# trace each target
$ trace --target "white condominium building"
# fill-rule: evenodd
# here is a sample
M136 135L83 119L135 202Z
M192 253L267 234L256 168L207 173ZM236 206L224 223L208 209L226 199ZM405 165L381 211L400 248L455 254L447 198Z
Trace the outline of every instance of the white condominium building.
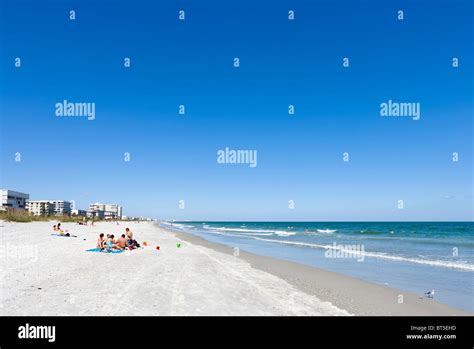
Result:
M54 205L49 202L51 201L45 200L36 200L34 201L28 201L27 203L28 211L32 214L37 216L42 215L52 215L54 212Z
M94 203L89 205L88 214L90 216L96 216L101 218L112 219L121 219L122 215L122 208L119 204L114 204Z
M26 203L29 198L29 194L14 191L6 189L0 189L1 208L6 209L10 208L24 210L26 209Z
M122 216L122 208L120 205L116 204L106 204L105 207L105 212L111 212L115 219L116 218L121 218Z
M33 201L27 201L28 211L34 215L55 215L59 216L64 215L71 215L71 202L62 200L37 200Z

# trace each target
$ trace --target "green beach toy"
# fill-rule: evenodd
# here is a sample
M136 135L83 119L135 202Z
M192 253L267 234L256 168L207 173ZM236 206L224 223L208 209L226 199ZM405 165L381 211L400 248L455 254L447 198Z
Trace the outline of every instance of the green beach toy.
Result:
M182 244L178 243L176 244L177 248L180 248L182 246L180 245Z

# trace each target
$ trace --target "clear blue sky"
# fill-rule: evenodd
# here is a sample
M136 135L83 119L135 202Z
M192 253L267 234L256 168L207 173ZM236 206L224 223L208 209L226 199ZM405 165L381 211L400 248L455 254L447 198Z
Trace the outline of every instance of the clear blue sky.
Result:
M472 220L473 104L473 6L471 0L389 1L132 1L47 1L1 0L1 131L1 187L30 193L32 199L74 199L81 209L97 201L123 204L124 214L176 219L233 220ZM380 117L379 104L388 100L421 103L421 119ZM258 167L218 164L216 152L225 148L258 150ZM96 102L96 119L56 117L54 105L66 99L73 102ZM124 56L133 59L130 70L123 67ZM177 19L179 9L186 10L186 22ZM288 22L287 11L295 10L296 21ZM459 57L460 68L452 69L451 58ZM186 105L186 116L177 115L179 104ZM396 21L399 8L405 11L405 21ZM342 57L350 57L350 68L342 68ZM350 163L342 162L342 152L350 152ZM295 105L296 115L288 116L288 104ZM460 162L452 163L451 153L459 152ZM22 58L22 68L14 68L15 57ZM241 68L232 67L234 57L240 57ZM405 210L396 209L399 198L405 201ZM69 10L76 10L76 21L69 21ZM123 162L123 152L131 153L131 162ZM22 162L14 162L14 152L21 152ZM295 200L295 210L288 209L288 200ZM178 200L185 200L185 210L179 209Z

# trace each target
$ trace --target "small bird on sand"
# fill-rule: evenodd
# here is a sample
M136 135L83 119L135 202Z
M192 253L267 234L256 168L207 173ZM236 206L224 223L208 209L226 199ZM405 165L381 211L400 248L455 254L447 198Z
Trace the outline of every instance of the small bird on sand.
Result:
M435 291L433 288L432 290L425 293L425 296L428 298L434 298Z

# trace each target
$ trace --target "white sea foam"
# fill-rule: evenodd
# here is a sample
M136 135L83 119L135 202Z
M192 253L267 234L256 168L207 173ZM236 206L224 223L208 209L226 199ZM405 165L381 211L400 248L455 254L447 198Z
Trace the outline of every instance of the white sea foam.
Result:
M221 231L226 231L245 232L272 232L274 231L262 229L251 229L235 228L217 227L210 227L207 229L211 229Z
M251 229L235 228L215 227L207 227L205 228L212 231L233 232L238 232L240 236L241 235L246 235L265 236L269 236L273 235L273 231L257 229Z
M244 234L260 236L270 236L274 234L278 235L279 236L291 236L296 234L296 232L292 232L276 230L266 229L256 229L238 228L216 227L206 227L206 229L213 230L213 231L232 232L237 232L241 234Z
M171 227L180 228L194 228L194 226L177 223L163 222L161 223L163 224Z
M458 269L470 271L474 271L474 265L466 263L450 261L436 260L428 260L424 259L407 257L390 255L389 254L374 252L363 252L362 255L368 257L399 261L428 265L439 267L453 268ZM271 242L284 244L301 246L313 248L332 249L337 249L347 253L351 253L352 251L341 248L336 247L329 245L322 245L302 242L281 240L264 239L260 238L254 238L262 241Z
M469 271L474 271L474 265L467 263L451 261L437 260L431 260L419 258L408 257L391 255L378 252L367 252L359 252L365 257L376 258L395 261L413 263L433 266L438 267L451 268ZM317 244L304 242L283 240L260 238L261 237L247 235L226 233L223 231L213 231L209 230L208 233L218 234L226 236L250 238L261 241L297 246L324 249L337 249L347 253L351 253L351 250L346 250L337 246Z
M274 231L275 234L279 236L291 236L296 234L295 232L279 231Z
M338 230L324 229L317 229L317 232L321 233L330 234L331 234L337 231Z
M315 231L307 230L303 233L311 235L320 235L318 236L326 235L330 235L334 234L335 231L336 233L336 230L328 232L326 231L321 231L317 230Z

